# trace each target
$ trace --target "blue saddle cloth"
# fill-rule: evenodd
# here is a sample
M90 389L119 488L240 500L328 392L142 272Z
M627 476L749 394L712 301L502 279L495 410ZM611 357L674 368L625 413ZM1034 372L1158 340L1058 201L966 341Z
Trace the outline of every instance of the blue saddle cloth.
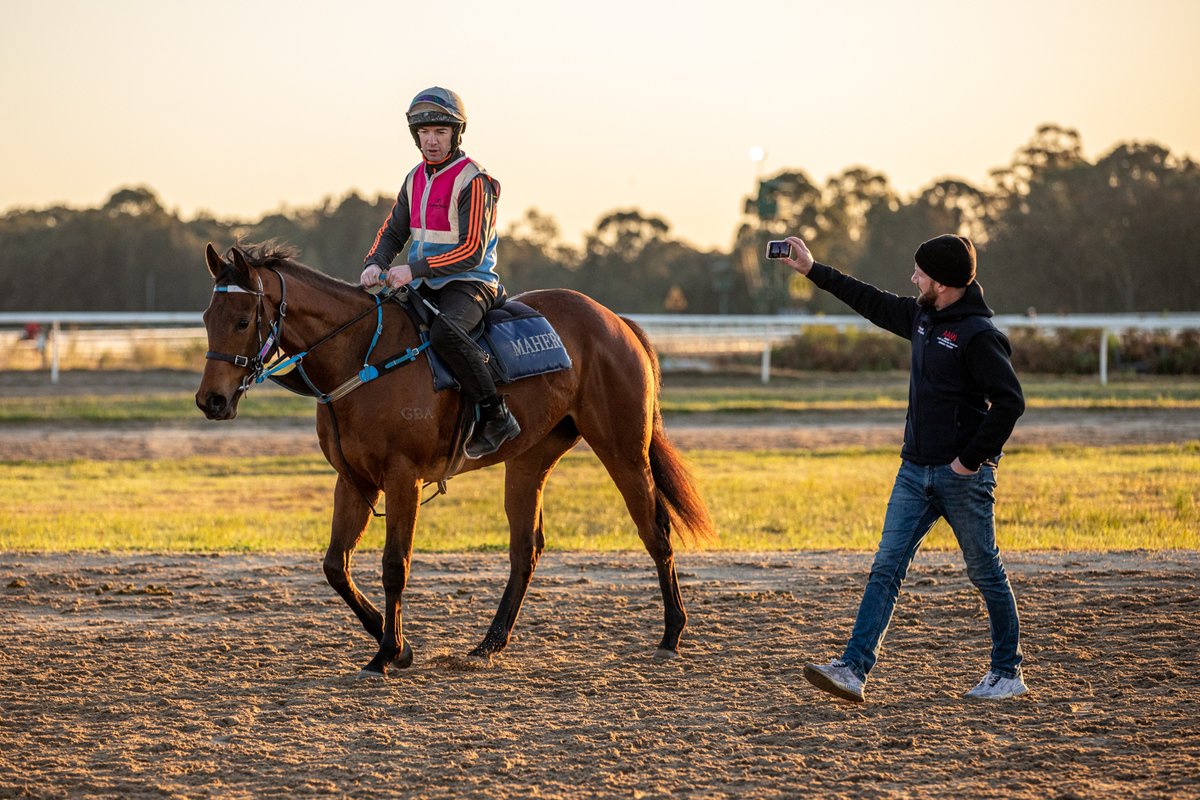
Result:
M507 384L523 378L570 369L572 362L561 340L548 321L532 307L515 300L509 300L503 305L487 313L482 331L474 340L489 354L488 364L498 384ZM460 389L460 384L430 347L426 352L433 375L435 390Z

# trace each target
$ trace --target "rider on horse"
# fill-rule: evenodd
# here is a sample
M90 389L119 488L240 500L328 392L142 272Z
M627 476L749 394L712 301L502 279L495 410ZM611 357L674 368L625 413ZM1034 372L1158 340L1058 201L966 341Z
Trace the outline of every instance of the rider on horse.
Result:
M465 108L457 93L434 86L416 95L407 112L408 127L424 159L408 175L387 219L380 228L367 255L360 282L366 289L385 282L390 287L410 286L441 309L429 331L430 345L459 380L464 400L478 407L478 422L465 450L469 458L481 458L497 451L504 442L519 435L521 428L496 391L495 382L481 351L468 337L495 303L501 290L496 270L496 207L500 184L460 149L467 122ZM389 268L393 259L411 242L406 262Z

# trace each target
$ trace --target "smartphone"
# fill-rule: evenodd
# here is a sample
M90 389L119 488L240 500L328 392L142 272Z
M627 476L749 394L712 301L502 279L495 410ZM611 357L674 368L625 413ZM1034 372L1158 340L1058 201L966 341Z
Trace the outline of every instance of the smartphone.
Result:
M780 259L789 257L791 254L791 247L788 242L780 240L767 241L766 259Z

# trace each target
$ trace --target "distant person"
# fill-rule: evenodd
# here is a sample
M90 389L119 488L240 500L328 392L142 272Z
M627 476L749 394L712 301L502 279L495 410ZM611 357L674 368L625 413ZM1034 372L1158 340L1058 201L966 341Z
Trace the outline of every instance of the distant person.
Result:
M1011 348L1006 337L995 327L976 277L976 251L968 238L944 234L923 243L916 252L912 281L920 292L916 298L896 296L816 262L802 239L789 236L790 254L784 262L876 325L912 341L909 397L901 464L889 500L880 541L849 641L842 655L823 665L807 664L803 674L814 686L841 698L862 703L864 683L875 664L906 574L927 533L940 517L948 520L964 556L967 574L982 595L989 616L992 645L989 670L965 696L982 699L1011 698L1025 693L1016 602L995 542L994 505L997 467L1003 447L1024 409L1022 389L1010 361Z
M32 342L35 350L41 357L42 367L45 368L47 364L47 355L46 351L47 339L47 333L40 323L34 322L29 322L24 324L22 334L19 341L27 341Z
M407 110L408 128L424 159L408 175L389 214L366 256L360 282L365 289L384 283L393 288L408 285L437 305L441 312L429 329L430 345L459 381L464 401L476 405L478 417L472 437L465 447L467 456L478 459L497 451L504 442L520 434L520 426L499 395L481 350L464 335L476 327L496 301L501 287L496 269L497 257L496 206L500 185L460 149L467 122L465 107L456 93L436 86L417 94ZM410 244L406 263L389 266L406 244Z

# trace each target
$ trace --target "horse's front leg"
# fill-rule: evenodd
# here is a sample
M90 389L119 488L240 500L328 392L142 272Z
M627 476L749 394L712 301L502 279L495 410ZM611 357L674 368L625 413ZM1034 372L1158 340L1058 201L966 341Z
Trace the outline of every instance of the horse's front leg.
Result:
M404 668L411 665L413 658L412 649L404 639L401 613L403 592L409 575L414 532L419 506L421 483L411 472L399 477L390 479L385 487L386 496L386 535L382 559L382 578L385 594L385 605L383 613L383 631L377 654L362 671L363 676L384 676L389 665Z
M345 601L358 618L366 630L377 642L383 639L383 615L358 589L353 580L351 573L352 556L366 529L370 519L370 509L364 497L343 478L339 477L335 487L334 504L330 543L323 561L323 569L328 582ZM373 500L377 499L379 493L375 491Z

